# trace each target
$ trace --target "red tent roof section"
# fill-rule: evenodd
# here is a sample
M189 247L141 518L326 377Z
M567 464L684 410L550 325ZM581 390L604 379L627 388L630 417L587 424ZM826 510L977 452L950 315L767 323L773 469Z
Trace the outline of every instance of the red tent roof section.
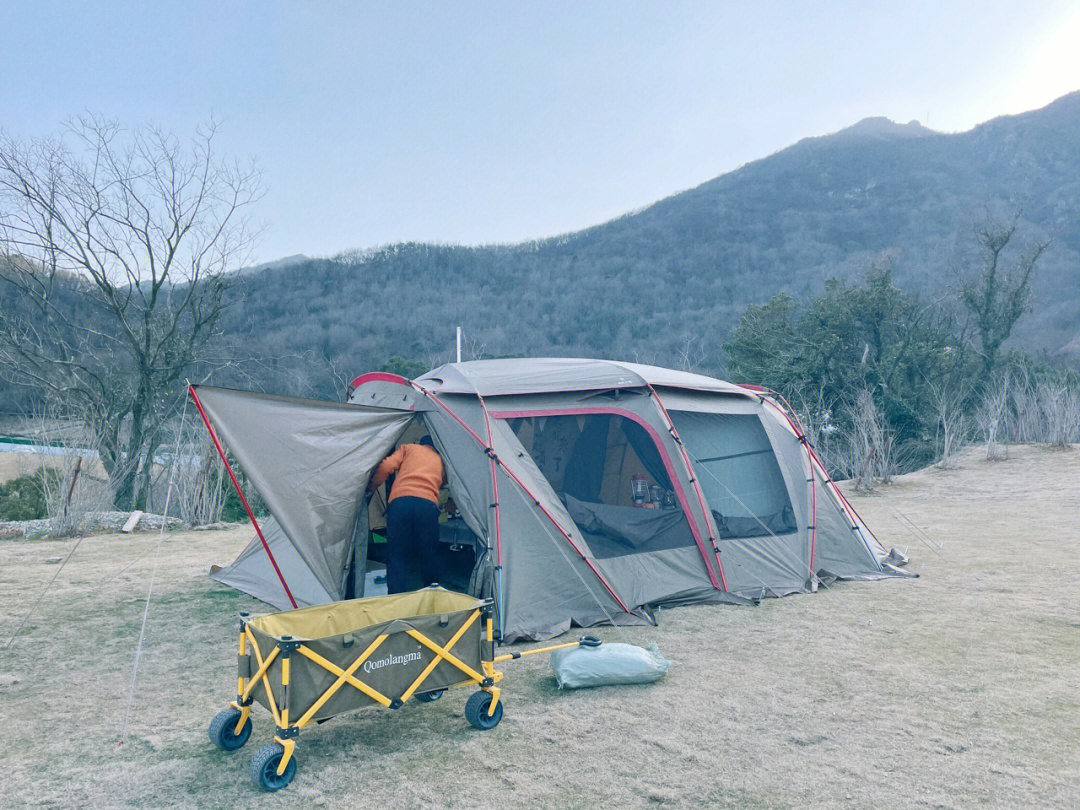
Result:
M369 372L359 376L352 381L350 388L354 389L365 383L370 382L379 381L395 383L410 386L410 381L406 378L399 375L387 372Z

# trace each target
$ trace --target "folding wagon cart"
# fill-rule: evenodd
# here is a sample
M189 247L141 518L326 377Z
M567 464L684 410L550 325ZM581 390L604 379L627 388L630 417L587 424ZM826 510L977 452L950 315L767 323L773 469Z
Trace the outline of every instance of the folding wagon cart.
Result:
M273 742L258 749L251 760L251 777L263 790L276 791L290 784L296 772L295 744L302 727L352 710L377 705L397 710L413 697L422 702L437 701L449 687L474 685L480 688L466 701L465 718L480 731L494 729L503 717L498 662L569 647L600 644L591 638L526 651L494 656L492 602L434 587L391 596L360 599L256 616L241 613L236 700L215 716L208 729L211 740L224 751L236 751L248 741L252 731L251 706L257 701L268 710L276 726Z

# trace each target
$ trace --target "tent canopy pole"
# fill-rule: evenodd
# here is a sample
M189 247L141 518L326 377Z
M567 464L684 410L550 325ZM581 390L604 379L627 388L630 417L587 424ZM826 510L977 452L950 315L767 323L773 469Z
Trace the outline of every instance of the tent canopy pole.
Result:
M492 508L494 513L496 557L495 577L496 599L500 640L503 636L505 627L504 602L502 588L502 560L501 527L499 507L499 496L497 476L497 465L493 453L490 458L490 469L492 480ZM493 444L493 435L489 411L483 398L478 392L477 396L484 415L487 437L487 447L491 448ZM460 340L460 326L458 332Z
M196 406L245 510L258 536L285 594L293 608L297 608L298 604L289 588L245 495L212 425L195 390L195 386L189 384L188 391Z

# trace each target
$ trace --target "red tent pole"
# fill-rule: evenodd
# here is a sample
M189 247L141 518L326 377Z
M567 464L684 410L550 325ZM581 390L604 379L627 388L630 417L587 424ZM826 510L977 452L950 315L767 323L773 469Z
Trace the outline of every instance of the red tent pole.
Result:
M473 439L481 445L492 460L496 464L526 493L566 540L586 565L596 576L619 605L625 613L631 613L631 611L591 561L580 549L569 534L558 522L554 515L542 505L537 497L528 488L525 483L494 455L493 448L487 443L456 413L433 393L424 388L414 381L413 386L440 407L471 435Z
M197 394L194 386L189 384L189 392L198 410L237 493L275 572L292 607L297 609L298 605L273 555L246 497L228 460L222 446Z
M692 467L689 455L680 438L668 411L652 385L648 383L648 389L667 425L669 433L679 449L686 473L695 491L709 535L709 540L713 549L716 563L720 576L720 584L726 593L728 589L720 556L720 552L709 521L709 512L703 492ZM711 570L709 570L710 579L717 584Z
M810 502L811 535L809 577L815 577L814 563L816 551L817 525L817 499L815 465L816 456L803 427L797 418L794 411L784 398L777 391L762 388L763 392L767 393L771 396L758 395L762 404L768 404L780 413L785 419L800 442L806 454L809 468ZM777 404L772 397L778 398L782 402L784 407ZM822 467L822 471L828 481L828 476Z

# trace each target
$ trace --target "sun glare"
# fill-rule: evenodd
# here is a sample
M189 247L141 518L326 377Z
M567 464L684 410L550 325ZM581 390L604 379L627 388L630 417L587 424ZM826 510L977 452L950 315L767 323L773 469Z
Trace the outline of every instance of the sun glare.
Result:
M999 95L1001 113L1017 113L1042 107L1061 96L1080 89L1080 9L1066 14L1043 35L1027 61Z

